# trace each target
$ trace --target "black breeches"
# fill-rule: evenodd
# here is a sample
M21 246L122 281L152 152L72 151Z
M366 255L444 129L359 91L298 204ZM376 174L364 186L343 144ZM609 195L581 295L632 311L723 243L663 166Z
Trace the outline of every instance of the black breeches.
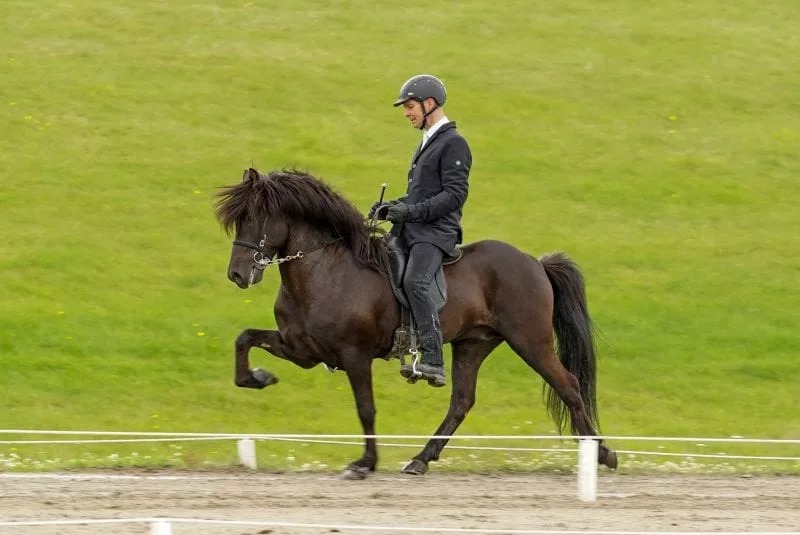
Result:
M437 246L427 243L416 243L409 249L408 260L403 280L403 288L408 299L419 337L419 348L423 355L423 362L439 366L443 365L442 346L443 341L440 325L439 315L430 296L430 290L436 274L442 263L443 253Z

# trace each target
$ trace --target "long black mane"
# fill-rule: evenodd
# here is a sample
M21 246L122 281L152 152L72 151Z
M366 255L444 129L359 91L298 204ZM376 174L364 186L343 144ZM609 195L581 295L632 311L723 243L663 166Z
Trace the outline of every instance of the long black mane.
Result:
M279 213L290 219L303 222L322 234L332 239L341 238L340 242L349 249L359 264L375 271L386 272L386 252L380 238L370 235L367 221L352 203L336 192L321 180L301 171L285 169L264 174L254 169L245 171L245 179L238 184L222 188L218 195L216 215L224 230L230 235L249 216L258 222L267 214ZM255 180L247 179L248 171L255 171L259 177Z

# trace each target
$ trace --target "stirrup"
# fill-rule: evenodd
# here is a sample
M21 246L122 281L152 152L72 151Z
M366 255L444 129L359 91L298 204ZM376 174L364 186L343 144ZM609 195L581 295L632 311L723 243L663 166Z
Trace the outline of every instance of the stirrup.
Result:
M422 373L417 370L417 363L420 361L421 355L417 349L411 349L410 352L413 358L410 370L401 368L401 375L406 377L408 384L415 384L418 380L422 378ZM410 372L407 376L406 372Z
M416 330L413 327L409 329L410 331L408 354L412 357L411 370L407 369L405 361L405 355L401 356L401 368L400 372L402 376L406 378L409 384L415 384L422 376L421 372L418 371L416 367L421 358L421 354L418 347Z

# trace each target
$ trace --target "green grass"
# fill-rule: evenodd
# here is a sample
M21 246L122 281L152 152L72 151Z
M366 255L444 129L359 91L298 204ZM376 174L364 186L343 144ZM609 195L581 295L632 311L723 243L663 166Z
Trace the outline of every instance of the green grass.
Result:
M401 82L416 72L436 72L449 85L448 113L472 144L475 163L464 221L466 240L503 239L537 255L563 249L581 265L587 280L591 311L600 330L599 395L602 432L613 435L800 437L798 227L800 103L800 14L792 1L743 1L732 7L707 0L647 5L634 1L533 3L447 2L429 6L377 1L366 10L361 2L116 2L106 5L83 1L6 2L0 8L7 23L0 37L0 164L3 186L0 190L0 428L291 433L360 433L346 378L254 355L254 362L275 372L283 381L265 392L238 390L232 386L233 339L245 327L270 327L278 273L268 273L262 285L243 293L224 278L230 245L212 217L215 188L238 181L242 168L300 167L322 177L364 210L388 181L390 197L403 193L406 166L418 136L390 105ZM552 434L541 399L541 381L503 345L482 370L477 404L459 431L463 434ZM231 444L184 443L177 445L0 447L0 470L61 459L60 465L199 465L235 463ZM447 393L404 384L394 363L375 362L379 434L430 434L447 408ZM359 454L359 447L259 443L259 457L275 467L340 466ZM537 455L446 451L440 465L462 470L546 465ZM383 448L382 467L393 468L415 450ZM797 447L743 447L745 451L797 456ZM798 472L798 463L777 463L767 468ZM2 464L14 454L32 462Z

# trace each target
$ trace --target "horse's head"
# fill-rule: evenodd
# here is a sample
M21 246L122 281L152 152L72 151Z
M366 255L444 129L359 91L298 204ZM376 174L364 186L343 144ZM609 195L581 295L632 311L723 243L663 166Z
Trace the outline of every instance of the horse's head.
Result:
M264 267L272 263L281 263L302 257L311 252L330 250L328 246L348 249L354 261L360 265L379 272L386 272L385 247L382 240L371 237L364 217L352 204L320 180L307 173L295 170L273 171L266 175L252 168L244 172L243 180L238 184L220 190L216 213L223 228L235 236L228 271L228 278L243 289L261 281ZM273 261L275 255L282 256Z
M221 198L217 207L217 216L227 233L235 235L228 268L228 278L241 288L245 289L261 281L264 269L285 245L288 233L287 223L280 213L272 213L268 210L267 189L264 182L270 179L260 173L256 169L250 168L244 172L242 183L222 189L219 195Z

